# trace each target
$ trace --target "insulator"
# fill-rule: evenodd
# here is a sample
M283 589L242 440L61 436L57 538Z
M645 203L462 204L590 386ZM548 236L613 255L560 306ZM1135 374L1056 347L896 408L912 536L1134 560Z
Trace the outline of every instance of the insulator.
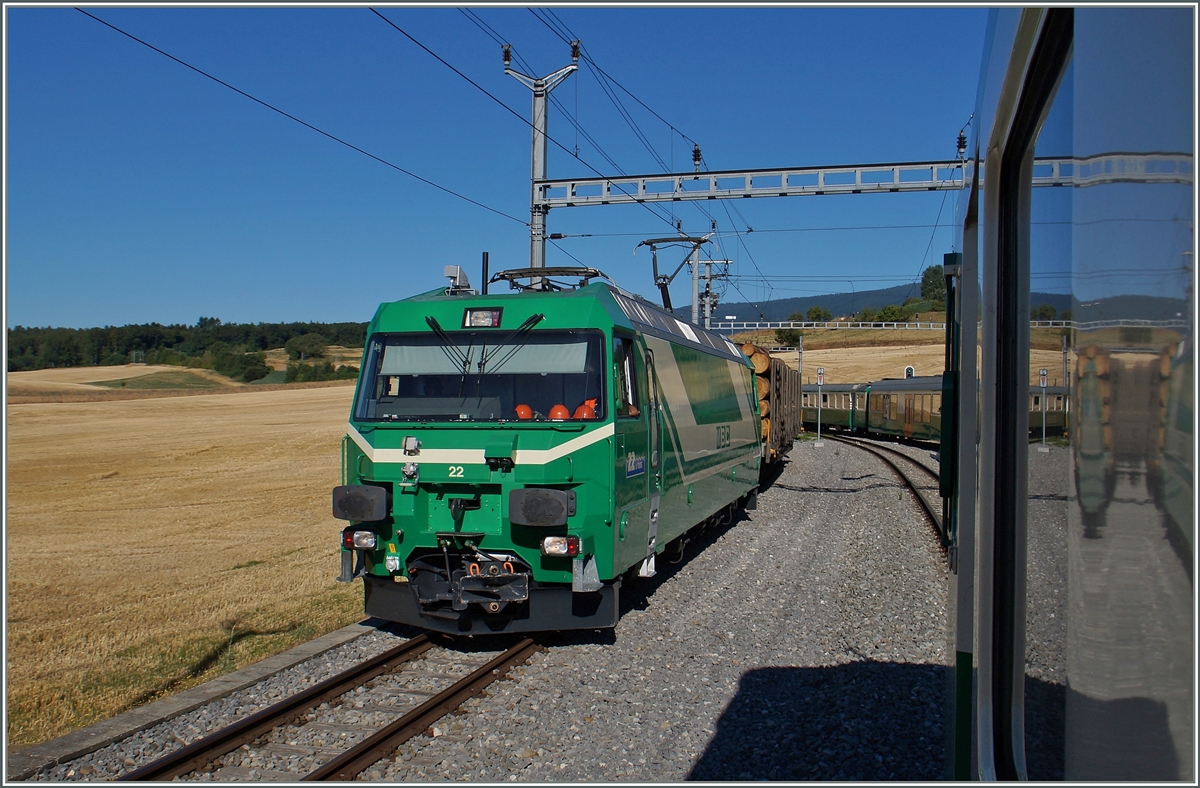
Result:
M580 40L575 40L571 41L571 45L572 57L573 61L577 61L580 56Z
M511 62L511 46L505 43L502 47L503 56L503 60L505 67L510 66Z
M694 166L698 169L699 166L702 159L701 151L698 144L694 144L692 155Z
M957 147L958 155L961 160L964 156L966 151L967 141L965 133L960 130L957 141Z

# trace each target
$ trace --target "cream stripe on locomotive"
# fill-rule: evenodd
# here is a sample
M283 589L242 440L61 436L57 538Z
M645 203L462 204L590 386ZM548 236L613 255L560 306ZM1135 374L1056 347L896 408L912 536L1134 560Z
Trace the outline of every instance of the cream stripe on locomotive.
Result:
M460 448L454 449L420 448L412 455L405 454L403 449L374 448L352 425L348 427L348 434L371 461L387 463L423 462L465 465L485 463L485 450L481 448ZM545 450L517 449L513 452L513 463L520 465L544 465L614 435L614 425L609 423L557 446Z
M727 449L753 444L757 439L755 420L745 407L748 397L741 366L734 361L719 359L723 363L735 396L738 412L737 420L722 421L718 423L698 424L687 389L670 343L656 337L644 335L645 342L654 354L654 364L661 388L661 392L677 431L681 452L685 461L692 461L717 454ZM718 426L729 430L727 443L718 439Z

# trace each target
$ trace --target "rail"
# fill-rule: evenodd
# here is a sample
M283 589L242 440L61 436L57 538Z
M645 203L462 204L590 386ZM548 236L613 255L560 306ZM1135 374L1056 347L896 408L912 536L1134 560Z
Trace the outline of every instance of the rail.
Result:
M369 766L392 753L408 739L423 732L428 726L481 691L489 684L505 675L512 666L528 659L539 647L530 639L525 639L440 693L335 758L324 766L303 777L302 781L351 781Z
M419 635L392 649L324 681L118 778L122 781L170 781L202 768L224 755L252 742L272 730L295 720L327 701L347 693L375 678L394 671L435 646L427 635ZM515 664L526 660L538 647L531 639L525 639L366 739L306 776L302 780L351 780L361 771L387 754L502 676Z
M914 458L890 447L870 443L860 439L830 434L825 434L824 438L852 445L871 453L891 467L913 494L927 518L938 541L939 548L945 554L949 545L949 539L942 516L935 512L933 506L917 485L885 452L908 462L938 482L939 478L938 474Z
M433 643L423 634L394 648L220 730L120 777L119 781L168 781L202 767L219 757L298 717L328 700L344 694L380 675L394 670L433 647Z

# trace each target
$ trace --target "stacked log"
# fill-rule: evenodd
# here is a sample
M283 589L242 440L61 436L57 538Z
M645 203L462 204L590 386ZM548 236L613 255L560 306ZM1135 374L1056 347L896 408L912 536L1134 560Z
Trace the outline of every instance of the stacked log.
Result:
M769 373L772 359L768 351L761 347L752 343L746 343L741 346L741 350L750 360L755 370L756 386L756 391L760 406L760 413L762 417L762 439L767 442L770 437L770 399L771 379Z

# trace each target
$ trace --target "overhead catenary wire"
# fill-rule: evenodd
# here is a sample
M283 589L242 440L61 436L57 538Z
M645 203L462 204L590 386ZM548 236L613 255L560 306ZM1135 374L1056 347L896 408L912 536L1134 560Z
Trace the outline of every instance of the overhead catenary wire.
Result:
M529 127L533 129L533 123L525 118L483 87L469 77L374 8L368 9L390 26L455 73ZM611 183L608 177L582 158L574 157L599 177ZM547 133L546 139L565 152L572 156L572 151ZM670 224L669 220L652 210L647 203L639 203L658 218ZM611 184L619 188L618 184Z
M507 46L511 54L519 65L527 71L532 72L534 68L521 55L517 49L513 46L490 25L477 14L469 9L459 8L460 12L494 41L502 46ZM606 161L611 166L621 175L627 174L615 161L591 136L561 103L554 94L550 94L548 98L563 114L575 128L577 135L581 134ZM578 159L578 144L573 154Z
M926 264L937 230L937 226L940 222L940 218L944 209L946 198L950 192L944 191L935 222L935 228L932 232L924 254L921 261L919 269L913 282L919 285L922 281L924 273L926 269ZM962 144L966 145L963 136L965 129L972 123L974 112L968 120L960 130L959 134L960 140L964 140ZM936 178L936 171L933 176Z
M623 91L680 137L693 144L698 152L698 143L675 127L634 94L618 82L598 65L584 46L580 46L585 64L594 71L598 82L628 125L665 172L672 170L658 154L615 93L606 83L611 83ZM564 41L580 39L551 9L546 9L541 16L532 9L528 10ZM765 286L767 299L771 297L771 283L762 271L745 241L737 230L728 206L722 201L726 216L733 226L739 244L761 278L761 282ZM718 220L698 202L690 203L715 226ZM562 29L556 29L555 24ZM748 226L743 217L743 222Z
M694 144L692 139L678 130L604 71L603 71L581 44L581 51L585 64L591 69L598 83L620 115L663 170L668 172L670 168L661 158L615 92L605 82L610 81L632 97L673 131ZM532 9L528 10L564 43L572 44L580 39L549 9L545 17ZM462 10L468 18L495 41L507 47L510 53L515 51L499 33L475 13ZM747 245L739 235L739 243L761 277L769 299L771 291L770 281L763 274ZM583 131L585 137L620 175L625 175L625 171L595 142L587 132ZM555 97L551 96L550 100L572 123L579 132L583 127L572 117ZM699 203L691 202L693 206L709 221L715 231L718 220ZM517 54L517 63L530 71L534 70ZM677 220L672 223L682 233L682 227ZM728 207L724 207L727 216L733 224ZM578 158L578 149L575 154Z
M694 145L698 143L661 116L654 110L605 71L591 58L585 47L581 47L582 54L585 60L595 67L603 76L624 92L672 131L688 142ZM574 39L579 39L557 16L552 9L547 8L546 13L562 26L567 35Z
M496 43L500 43L513 57L519 66L532 73L535 69L498 31L477 14L467 9L460 9L461 13ZM562 104L557 97L551 94L549 100L587 141L620 176L627 175L626 171L614 160L571 113ZM547 134L547 139L578 160L601 177L606 177L579 156L578 144L573 152ZM532 124L491 94L484 90L444 60L438 57L440 61L465 78L531 127ZM661 211L657 205L640 203L662 221L674 226L674 221ZM403 33L433 56L438 56L422 45L408 33ZM612 184L619 190L623 190L619 184ZM400 30L395 24L384 18L390 24Z
M595 77L602 90L640 142L648 151L664 172L670 172L672 168L661 157L610 84L619 88L675 133L695 146L695 150L699 150L698 143L675 127L601 68L585 47L581 45L582 58ZM540 14L533 9L529 9L532 14L565 43L581 39L550 9L546 9ZM738 237L738 242L761 278L761 283L765 288L767 300L771 297L771 283L762 271L745 241L737 231L728 206L723 204L724 210ZM715 230L718 220L701 203L689 201L691 205L703 215ZM673 159L673 137L671 137Z
M136 42L201 75L323 136L436 189L488 211L526 226L528 222L466 196L363 149L299 118L257 97L246 92L118 27L96 16L81 8L76 7L77 11Z

